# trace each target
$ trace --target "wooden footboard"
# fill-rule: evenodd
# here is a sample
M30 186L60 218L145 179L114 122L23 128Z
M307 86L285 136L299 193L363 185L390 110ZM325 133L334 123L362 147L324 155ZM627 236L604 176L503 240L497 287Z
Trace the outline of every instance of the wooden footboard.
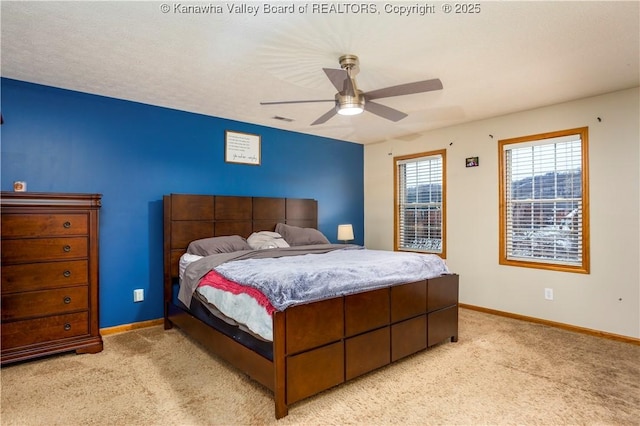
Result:
M276 418L286 416L289 405L446 340L458 341L458 275L448 275L437 278L292 307L274 317L274 361Z
M192 338L213 353L274 392L275 418L282 418L288 414L288 407L294 403L449 339L454 343L458 338L458 275L447 275L441 277L292 307L274 314L273 362L267 359L211 327L187 312L172 306L168 307L167 326L176 325Z

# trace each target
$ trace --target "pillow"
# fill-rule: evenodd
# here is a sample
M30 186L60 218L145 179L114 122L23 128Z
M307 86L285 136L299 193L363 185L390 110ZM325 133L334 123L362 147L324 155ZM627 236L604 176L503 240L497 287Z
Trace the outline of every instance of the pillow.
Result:
M179 264L179 278L182 279L187 266L191 263L198 260L202 258L203 256L188 254L190 253L185 253L180 257Z
M282 223L278 223L276 226L275 231L281 235L290 246L296 246L318 244L330 244L329 240L319 231L313 228L303 228Z
M251 234L247 240L247 242L252 248L256 250L273 248L284 247L289 247L289 245L282 237L279 233L268 231L259 231Z
M245 239L237 235L225 236L208 238L192 241L187 248L187 253L204 256L221 253L226 253L245 250L251 250L251 248Z

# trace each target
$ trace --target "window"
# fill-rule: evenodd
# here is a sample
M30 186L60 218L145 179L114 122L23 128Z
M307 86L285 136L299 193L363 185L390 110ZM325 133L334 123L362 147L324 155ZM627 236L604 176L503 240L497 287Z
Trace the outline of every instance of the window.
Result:
M446 253L445 248L445 211L445 159L446 151L442 150L408 156L394 157L395 206L394 221L395 225L394 240L395 250L435 253L445 257Z
M499 141L500 193L500 264L583 273L589 273L588 166L588 128L574 129Z

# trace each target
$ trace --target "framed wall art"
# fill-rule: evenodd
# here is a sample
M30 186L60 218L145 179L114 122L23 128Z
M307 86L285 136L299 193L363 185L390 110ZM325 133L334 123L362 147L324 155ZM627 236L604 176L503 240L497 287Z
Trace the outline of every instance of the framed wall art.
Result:
M253 165L261 165L261 135L225 130L225 162L234 163Z
M466 167L475 167L479 166L479 157L468 157L467 159L466 157L465 163Z

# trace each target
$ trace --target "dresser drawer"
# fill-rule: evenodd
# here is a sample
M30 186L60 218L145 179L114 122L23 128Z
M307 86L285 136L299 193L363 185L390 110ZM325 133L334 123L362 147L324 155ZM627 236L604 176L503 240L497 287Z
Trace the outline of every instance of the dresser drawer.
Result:
M19 321L8 323L3 323L1 327L1 343L3 351L12 348L61 339L81 336L89 334L89 314L85 312L71 314L54 316L29 320Z
M71 213L67 214L2 214L2 238L27 237L56 236L81 235L88 234L88 218L86 214L76 214Z
M8 265L2 267L1 282L1 286L2 294L65 287L86 284L88 283L88 260L76 260L74 261Z
M80 286L51 290L35 291L29 292L10 294L2 296L2 322L7 321L26 318L39 317L55 314L59 314L84 310L88 309L88 286Z
M1 257L3 265L9 263L24 263L28 262L56 260L75 259L87 257L88 253L88 237L61 237L59 238L44 238L17 240L2 240L2 250Z

